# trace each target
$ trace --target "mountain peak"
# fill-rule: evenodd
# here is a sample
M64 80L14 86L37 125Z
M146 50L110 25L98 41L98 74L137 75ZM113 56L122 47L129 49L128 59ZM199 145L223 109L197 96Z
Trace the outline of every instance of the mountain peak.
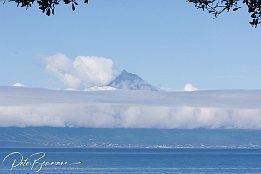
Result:
M120 72L122 73L128 73L125 69Z
M118 89L133 90L157 90L157 89L145 81L137 75L132 73L127 72L126 70L122 70L120 74L108 85L110 86Z

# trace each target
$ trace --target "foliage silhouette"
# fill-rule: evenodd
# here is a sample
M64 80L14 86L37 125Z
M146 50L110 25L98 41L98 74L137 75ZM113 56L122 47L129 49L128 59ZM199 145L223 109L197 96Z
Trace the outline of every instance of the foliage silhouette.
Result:
M216 17L225 11L236 11L240 9L242 5L246 5L248 9L248 13L250 14L251 18L252 21L249 22L252 26L257 27L258 24L260 24L261 18L261 0L187 0L189 1L187 2L194 3L196 8L201 9L204 11L206 10L207 11L212 14Z
M202 9L204 12L205 10L212 14L216 17L225 11L236 11L240 9L242 5L246 5L248 9L248 13L249 13L251 17L251 21L249 22L252 26L257 27L258 24L260 24L261 18L261 0L186 0L190 3L193 3L197 9ZM19 6L23 7L27 9L32 6L33 3L37 3L39 7L40 10L44 13L49 16L55 12L55 7L61 4L61 3L71 5L72 10L75 11L77 4L78 6L77 0L8 0L4 0L4 4L6 1L10 2L14 2L18 4L16 5ZM84 3L88 4L90 0L83 0Z
M76 0L4 0L4 4L6 1L10 2L14 2L18 4L16 5L19 6L23 7L27 9L32 6L35 2L38 4L40 10L44 13L49 16L52 14L54 15L55 9L55 7L61 4L62 3L67 4L71 4L72 10L75 11L76 7L79 4L76 1ZM84 3L88 4L89 2L89 0L84 0Z

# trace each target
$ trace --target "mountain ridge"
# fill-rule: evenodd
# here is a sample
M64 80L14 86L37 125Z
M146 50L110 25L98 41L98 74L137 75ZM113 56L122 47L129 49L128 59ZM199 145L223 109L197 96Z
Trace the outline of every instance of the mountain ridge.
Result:
M149 90L155 91L159 90L155 87L151 85L136 74L130 73L125 70L122 70L120 74L111 82L107 85L109 86L117 89L132 90Z

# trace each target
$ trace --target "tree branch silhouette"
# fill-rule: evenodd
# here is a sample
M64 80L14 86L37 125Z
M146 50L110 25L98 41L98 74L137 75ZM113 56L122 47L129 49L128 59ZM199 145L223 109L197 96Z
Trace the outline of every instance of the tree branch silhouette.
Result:
M188 0L188 2L193 3L194 3L196 8L201 9L204 11L206 10L207 11L212 14L216 17L225 11L229 12L230 11L236 11L240 9L239 3L243 4L241 5L246 5L248 9L248 13L249 13L252 20L252 21L249 22L252 26L257 27L258 24L260 24L261 18L261 0Z
M238 4L245 5L246 5L248 9L248 13L249 13L252 20L249 22L253 27L257 27L257 25L261 23L261 0L187 0L187 2L192 3L194 4L196 8L201 9L208 12L216 17L217 17L222 13L225 11L236 11L240 9L242 7ZM27 9L33 5L35 3L39 4L38 5L40 10L44 13L49 16L55 13L55 7L61 4L62 3L67 5L71 5L72 11L75 11L76 7L78 4L77 0L1 0L5 3L6 1L11 2L15 2L18 6L23 7ZM88 4L90 0L83 0L84 3Z

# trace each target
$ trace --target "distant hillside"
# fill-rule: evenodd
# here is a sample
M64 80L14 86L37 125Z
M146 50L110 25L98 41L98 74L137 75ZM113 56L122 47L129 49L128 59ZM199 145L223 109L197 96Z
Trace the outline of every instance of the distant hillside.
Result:
M35 128L31 127L27 128L19 128L12 127L8 128L0 128L0 148L15 147L81 147L92 148L96 147L101 148L117 148L115 147L124 148L261 148L261 130L243 130L221 129L217 129L213 130L209 129L128 129L80 128L61 128L41 127Z

